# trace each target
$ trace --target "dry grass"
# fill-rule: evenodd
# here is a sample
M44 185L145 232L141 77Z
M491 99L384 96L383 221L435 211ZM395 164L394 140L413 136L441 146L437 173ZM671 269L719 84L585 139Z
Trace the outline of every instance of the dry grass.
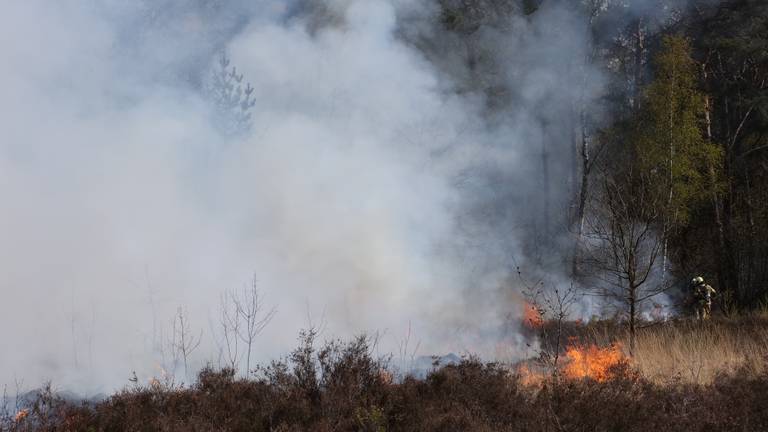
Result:
M626 327L623 323L611 320L597 321L583 324L568 322L563 329L562 343L566 345L597 346L604 347L619 342L626 356L631 358L631 366L642 374L644 378L656 384L690 384L707 385L712 383L719 377L732 376L737 373L744 377L755 377L768 372L768 309L753 314L730 318L718 316L704 323L691 319L680 319L662 323L649 323L638 331L634 356L629 355L629 339ZM546 323L541 335L537 335L545 349L555 347L553 323Z
M732 376L738 372L753 377L765 372L768 355L768 321L761 317L752 317L735 320L719 319L704 323L689 320L654 326L640 330L637 336L635 353L632 359L633 366L647 379L658 384L677 382L706 385L712 383L718 376ZM624 343L625 351L629 345Z
M642 330L638 347L638 367L648 367L659 361L667 371L658 376L663 385L652 382L623 362L617 363L603 379L550 379L533 389L504 366L471 359L433 371L424 379L407 378L396 383L381 373L387 363L372 355L369 339L358 338L348 342L330 342L320 346L313 345L315 332L302 333L300 346L286 359L262 367L252 379L238 379L232 370L202 370L195 385L183 388L144 387L127 389L97 404L82 406L56 398L48 388L22 417L0 416L0 432L119 431L310 431L317 432L334 431L549 432L558 430L608 432L613 431L644 432L649 430L680 431L745 431L768 430L768 374L748 370L764 350L768 320L751 318L698 325L690 322L669 323ZM690 363L698 355L700 365L696 380L704 380L704 371L727 363L735 373L717 378L709 385L690 385L682 372L678 381L664 381L677 372L675 362ZM604 322L569 326L569 337L585 342L623 336L621 324Z

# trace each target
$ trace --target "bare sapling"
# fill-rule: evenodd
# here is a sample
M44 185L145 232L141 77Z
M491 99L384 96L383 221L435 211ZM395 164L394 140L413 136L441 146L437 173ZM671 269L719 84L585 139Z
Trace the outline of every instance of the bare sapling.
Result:
M243 291L242 296L234 298L238 317L242 320L242 325L238 326L239 331L236 333L245 345L246 365L246 375L250 374L251 370L250 368L252 351L256 336L260 334L272 319L276 312L275 308L264 311L259 290L257 286L257 280L254 274L249 287Z
M409 321L406 334L399 344L399 378L402 379L413 370L415 363L415 358L421 344L419 339L411 349L412 327L411 322Z
M251 372L251 359L256 339L273 318L276 313L276 308L265 310L260 291L258 289L257 280L254 276L249 285L240 292L229 290L224 291L221 296L221 314L220 321L222 337L220 356L226 355L227 365L234 370L238 370L242 357L245 356L245 373L247 377Z
M237 370L239 366L240 353L239 349L240 317L238 313L237 304L235 294L230 290L222 292L221 299L221 315L220 320L224 349L226 356L228 365L232 370Z
M183 363L185 376L189 381L189 358L194 351L198 348L202 340L202 328L197 336L192 332L187 315L182 307L178 307L176 317L175 315L173 325L171 349L175 353L174 358L177 362L179 359Z
M553 378L557 379L559 375L559 362L561 353L565 347L563 341L565 322L569 319L572 306L577 302L579 293L572 283L564 289L556 288L549 290L545 289L543 283L539 283L523 290L524 296L537 315L537 320L539 321L540 339L543 345L540 352L539 357L546 367L551 370ZM548 325L544 325L545 320L555 324L553 329ZM554 330L554 334L549 333Z

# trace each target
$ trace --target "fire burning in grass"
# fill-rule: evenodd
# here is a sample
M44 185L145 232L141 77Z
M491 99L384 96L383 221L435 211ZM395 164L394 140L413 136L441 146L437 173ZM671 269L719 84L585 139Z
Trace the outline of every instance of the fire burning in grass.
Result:
M563 370L563 375L568 378L575 379L590 378L600 382L606 381L614 375L616 367L627 363L627 359L623 353L620 344L615 344L608 347L602 348L595 345L591 345L587 347L581 346L571 346L566 351L567 364Z
M567 348L559 366L560 374L562 378L573 380L590 379L600 382L606 381L614 377L620 366L628 364L629 359L622 352L620 343L605 347L600 347L596 345L583 346L579 345L572 345ZM545 368L538 369L528 364L523 364L517 368L517 372L523 385L530 386L536 386L541 384L549 374Z
M535 387L540 385L543 381L546 375L543 371L535 371L527 364L517 365L517 375L519 379L520 384L527 387Z
M29 415L29 410L27 409L20 409L22 410L18 411L14 417L14 421L18 423L26 419Z
M538 328L542 326L544 322L541 311L535 306L531 304L526 302L524 305L523 318L523 324L528 327L533 329Z

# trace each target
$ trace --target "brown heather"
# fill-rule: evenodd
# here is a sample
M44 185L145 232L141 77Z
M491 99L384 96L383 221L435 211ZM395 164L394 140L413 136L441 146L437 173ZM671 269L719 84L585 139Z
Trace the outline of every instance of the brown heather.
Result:
M734 320L722 319L708 323L680 322L651 326L639 332L636 355L631 364L619 364L609 380L548 380L537 386L525 386L509 368L472 359L433 372L424 380L409 378L393 382L390 375L381 372L386 362L372 357L368 339L359 338L347 343L333 342L316 349L313 334L303 334L301 346L286 360L260 368L256 379L238 379L231 370L202 370L194 387L179 389L153 387L125 390L94 406L77 406L57 399L45 391L24 419L15 423L11 417L4 419L2 431L412 431L751 431L768 430L768 370L765 359L767 326L764 318L753 317ZM570 327L570 338L601 340L622 338L617 326L604 323Z

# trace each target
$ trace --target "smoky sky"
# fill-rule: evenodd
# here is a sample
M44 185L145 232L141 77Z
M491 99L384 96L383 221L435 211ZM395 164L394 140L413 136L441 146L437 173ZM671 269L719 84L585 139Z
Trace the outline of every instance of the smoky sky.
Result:
M437 5L429 1L346 0L305 2L170 0L151 2L88 0L67 3L33 0L6 4L0 19L0 131L0 323L6 347L0 357L0 382L53 383L88 392L122 387L133 370L143 381L157 374L162 361L154 343L166 336L177 307L187 310L192 328L203 331L202 344L193 356L196 367L215 360L220 292L243 287L255 276L266 305L277 308L275 318L258 338L254 356L262 362L286 354L295 344L299 328L323 321L325 338L380 332L380 351L393 353L410 328L423 353L471 352L516 359L526 355L523 341L504 325L519 312L519 284L513 276L517 267L548 274L558 283L565 276L561 266L569 233L559 230L574 186L570 170L572 123L567 105L577 98L587 103L601 97L605 85L602 72L584 60L591 46L587 23L579 10L561 2L546 2L533 17L515 16L463 39L440 28ZM204 85L222 52L255 89L251 131L235 138L222 135L214 125ZM486 52L482 75L465 66L474 46ZM550 171L543 176L539 164L545 147ZM505 90L495 95L486 91L489 83Z

